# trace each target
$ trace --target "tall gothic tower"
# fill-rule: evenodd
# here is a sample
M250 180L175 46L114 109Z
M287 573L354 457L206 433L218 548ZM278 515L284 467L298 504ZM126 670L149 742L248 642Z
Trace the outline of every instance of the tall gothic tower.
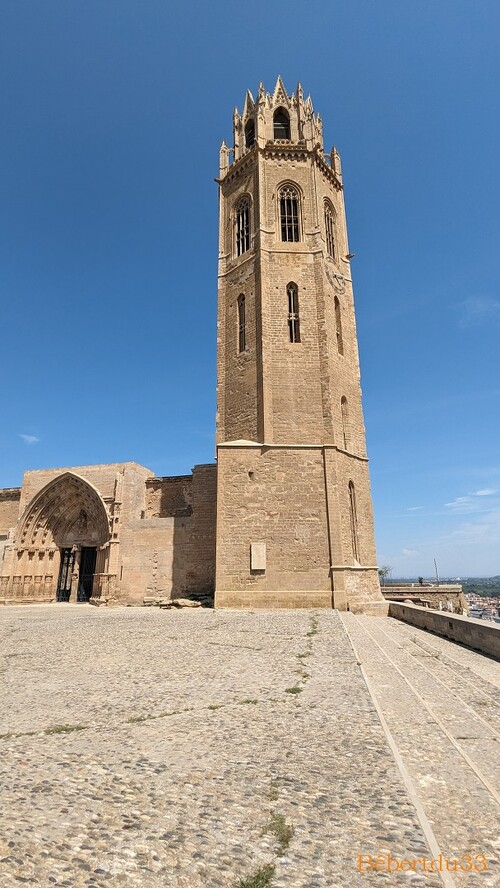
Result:
M242 114L234 111L234 147L222 144L220 158L220 226L218 315L217 457L218 461L216 606L265 607L334 607L360 610L382 601L377 570L360 383L358 354L340 159L336 150L324 154L321 117L314 114L311 98L304 99L301 86L289 97L279 76L272 96L261 85L256 99L247 91Z

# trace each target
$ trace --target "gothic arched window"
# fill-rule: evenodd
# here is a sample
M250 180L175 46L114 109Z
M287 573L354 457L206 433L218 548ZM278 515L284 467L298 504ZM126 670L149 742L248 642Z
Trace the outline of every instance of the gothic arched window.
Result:
M350 438L349 416L347 399L344 395L341 399L341 408L342 430L343 442L345 450L349 449Z
M250 247L250 207L248 198L244 198L237 204L236 215L236 249L237 257L248 251Z
M238 298L238 352L241 353L246 351L246 320L245 297L242 293Z
M255 124L253 120L249 120L245 127L245 146L247 149L252 147L255 142Z
M326 200L324 206L324 210L325 228L327 253L330 258L335 259L336 255L335 232L335 212L330 201Z
M291 281L287 286L288 308L288 317L289 337L290 343L300 343L300 322L299 311L298 288L296 284Z
M279 108L274 114L273 121L273 132L275 140L290 140L290 119L288 113L283 108Z
M336 335L338 353L342 355L344 354L342 331L341 309L339 300L336 295L334 298L335 319Z
M348 486L349 498L350 528L351 532L352 553L355 561L359 562L358 530L357 525L356 502L354 485L352 481L350 481Z
M285 242L298 242L300 238L299 233L299 195L297 189L291 185L285 185L280 189L279 196L280 221L281 229L281 240Z

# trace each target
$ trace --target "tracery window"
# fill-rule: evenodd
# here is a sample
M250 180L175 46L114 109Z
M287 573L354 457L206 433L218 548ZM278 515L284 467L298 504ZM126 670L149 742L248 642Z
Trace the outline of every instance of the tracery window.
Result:
M343 340L342 333L342 324L340 303L338 298L336 295L334 298L335 319L336 335L338 353L342 355L344 354Z
M243 198L238 204L236 212L236 251L238 257L250 249L250 207L248 198Z
M273 121L273 132L275 140L290 140L290 119L288 113L282 108L278 108L274 114Z
M335 260L336 255L335 232L335 213L332 205L329 201L325 201L325 209L324 214L325 222L326 244L328 256Z
M238 298L238 352L241 353L246 351L246 316L245 297L242 293Z
M280 217L281 231L281 240L285 242L298 242L300 238L299 235L299 195L297 189L291 185L286 185L280 189L279 196Z
M249 120L245 127L245 147L250 148L254 145L255 141L255 124L253 120Z
M288 308L288 317L289 337L290 343L300 343L300 322L299 311L298 288L296 284L291 281L287 286Z
M359 562L359 555L358 532L357 524L356 501L354 485L352 481L350 481L348 486L349 498L350 526L351 533L352 553L355 561Z

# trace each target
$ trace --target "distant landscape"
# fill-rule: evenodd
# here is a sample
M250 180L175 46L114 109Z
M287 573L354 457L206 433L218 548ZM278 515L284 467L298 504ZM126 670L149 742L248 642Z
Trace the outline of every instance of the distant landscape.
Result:
M500 575L490 577L440 578L440 584L457 583L462 585L464 593L469 594L475 594L484 597L500 597ZM385 585L396 585L402 583L410 583L419 584L419 577L403 578L392 578L385 578ZM423 585L436 584L435 578L423 578Z

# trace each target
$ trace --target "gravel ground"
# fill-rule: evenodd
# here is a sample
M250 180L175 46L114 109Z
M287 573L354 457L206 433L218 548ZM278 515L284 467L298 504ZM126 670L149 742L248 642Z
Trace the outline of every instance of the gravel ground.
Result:
M0 886L139 886L171 888L349 888L367 883L442 886L440 875L429 873L360 873L357 855L390 854L397 859L433 858L364 679L344 624L337 613L325 611L238 612L191 609L171 611L141 608L95 609L86 605L50 605L0 610L2 688L1 737ZM415 711L402 722L397 739L409 759L413 735L420 747L437 741L431 720ZM365 632L364 656L376 659L373 678L376 696L392 683L392 667L372 651ZM443 759L419 758L418 783L427 766L431 779ZM409 645L404 629L397 629L393 645ZM452 845L453 830L446 832L446 851L468 851ZM350 616L348 629L364 632L362 621ZM476 827L477 850L481 850L483 816ZM472 789L475 809L483 803L475 783ZM432 791L423 799L433 813ZM394 622L378 618L379 629ZM475 884L495 884L480 877Z

